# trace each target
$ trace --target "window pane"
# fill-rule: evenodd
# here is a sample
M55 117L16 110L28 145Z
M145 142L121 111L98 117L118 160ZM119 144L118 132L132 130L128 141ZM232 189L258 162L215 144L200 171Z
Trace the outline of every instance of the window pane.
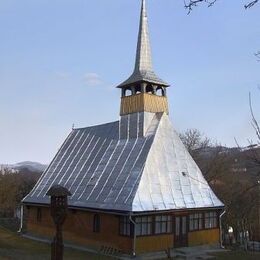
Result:
M157 234L161 233L160 224L161 223L156 222L155 227L155 233Z
M136 227L136 234L137 236L141 235L141 224L137 224Z
M191 216L190 215L189 228L191 231L194 230L193 220Z
M182 217L182 234L186 234L186 217Z
M168 220L167 227L167 233L171 233L172 231L172 224L171 219L169 222Z
M149 223L147 229L147 235L151 235L152 233L152 223Z
M140 223L141 222L141 218L139 217L138 216L135 220L136 223Z
M142 228L142 235L148 234L147 233L147 223L142 223L141 230Z
M166 233L166 222L162 222L161 225L161 233Z
M176 217L175 220L175 231L176 235L179 235L180 233L180 217Z
M217 227L217 213L213 211L214 212L211 212L205 213L205 228L213 228Z
M202 229L202 219L199 219L199 229Z
M156 222L161 220L161 216L156 216L155 219Z
M162 216L161 219L162 221L166 221L167 220L167 216Z

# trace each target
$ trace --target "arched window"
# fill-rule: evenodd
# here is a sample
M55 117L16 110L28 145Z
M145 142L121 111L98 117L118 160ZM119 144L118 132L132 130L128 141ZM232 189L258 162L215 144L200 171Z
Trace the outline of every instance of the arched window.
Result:
M126 89L125 92L125 96L131 96L132 94L132 90L130 89Z
M93 220L93 232L100 232L100 216L97 214L95 214Z
M156 91L156 94L159 96L165 96L165 91L163 87L158 87Z
M141 86L139 85L138 84L135 88L135 92L136 94L140 94L141 92Z
M148 93L153 94L154 90L153 91L153 86L151 85L147 85L146 89L146 93Z

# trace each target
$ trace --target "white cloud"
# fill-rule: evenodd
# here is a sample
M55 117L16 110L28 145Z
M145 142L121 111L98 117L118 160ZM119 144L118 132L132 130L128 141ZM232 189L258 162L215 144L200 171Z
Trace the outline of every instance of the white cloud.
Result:
M90 73L86 73L83 78L85 83L87 84L85 85L92 86L97 86L102 84L103 82L101 78L97 73L89 72Z

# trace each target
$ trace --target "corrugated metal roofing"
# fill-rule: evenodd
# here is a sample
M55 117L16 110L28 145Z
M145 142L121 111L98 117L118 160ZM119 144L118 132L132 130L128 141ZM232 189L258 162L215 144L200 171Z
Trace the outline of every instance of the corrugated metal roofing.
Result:
M69 206L77 207L140 212L141 211L179 209L202 207L214 207L223 206L208 185L198 167L185 148L171 124L167 115L160 113L155 114L143 112L123 116L120 121L102 125L72 130L50 165L32 191L26 197L22 202L29 203L49 204L49 199L46 193L52 185L58 184L66 187L72 194L69 200Z

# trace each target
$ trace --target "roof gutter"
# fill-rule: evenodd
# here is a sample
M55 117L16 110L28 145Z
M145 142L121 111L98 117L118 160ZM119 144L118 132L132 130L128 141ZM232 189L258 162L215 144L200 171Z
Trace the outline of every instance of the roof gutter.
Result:
M223 250L225 247L223 246L223 242L222 235L223 235L222 232L222 218L226 212L226 210L225 210L220 214L219 218L220 228L220 233L219 231L220 237L220 246Z
M96 208L92 208L76 206L70 206L69 204L68 209L71 210L88 211L92 212L109 214L123 216L127 216L130 214L133 216L144 216L149 215L166 214L178 212L196 211L215 210L220 210L224 208L224 206L210 207L190 208L183 208L171 209L163 210L145 211L141 212L135 211L136 212L126 211L122 211L110 209L105 209L107 210ZM41 203L27 202L22 201L22 204L27 206L44 207L50 207L50 204L45 203Z
M133 220L132 218L132 214L130 212L129 218L130 222L134 225L133 233L134 232L133 248L132 254L134 258L136 255L136 224Z
M24 210L24 206L25 205L21 204L20 215L20 226L18 231L16 232L21 233L22 233L23 229L23 222Z

